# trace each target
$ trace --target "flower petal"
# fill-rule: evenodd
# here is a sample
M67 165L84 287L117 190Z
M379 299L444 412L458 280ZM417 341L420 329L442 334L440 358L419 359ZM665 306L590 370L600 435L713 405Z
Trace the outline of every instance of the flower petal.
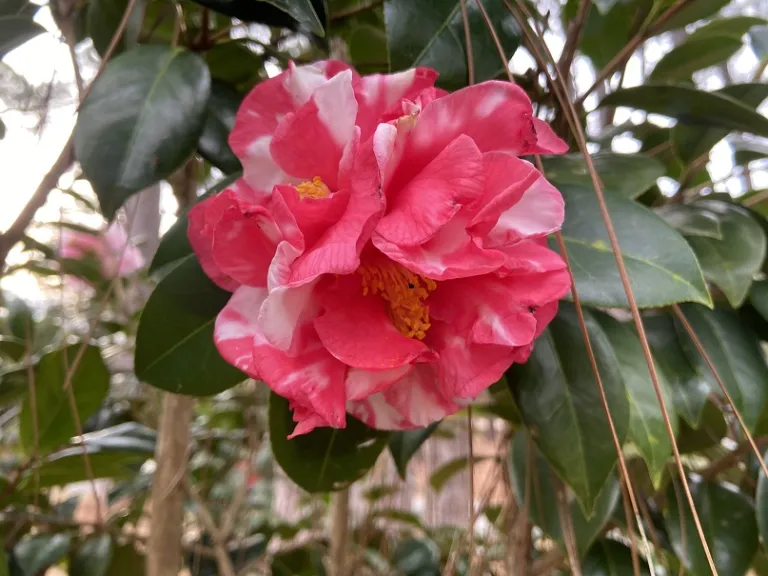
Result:
M289 175L308 180L318 176L333 190L337 188L340 162L346 145L353 137L355 130L355 120L358 108L352 87L352 75L350 71L344 71L316 88L308 101L294 113L287 114L277 127L270 145L270 153L278 165Z
M347 373L346 383L346 392L348 401L354 401L361 400L380 391L395 382L399 380L412 369L412 365L403 365L393 369L371 371L358 368L350 368Z
M336 358L349 366L369 370L385 370L410 364L415 361L432 361L437 358L422 341L406 337L397 330L388 314L384 300L378 296L371 294L364 296L359 278L355 276L347 276L339 279L322 293L320 300L326 311L314 319L314 326L321 341L328 351Z
M345 380L347 367L335 359L323 348L310 321L298 327L290 355L269 345L258 323L258 313L268 293L264 288L240 287L234 294L217 318L214 333L214 339L218 350L225 359L254 378L261 379L276 393L290 400L294 407L301 407L301 420L311 420L314 427L319 421L336 428L345 427Z
M482 194L484 185L483 164L482 156L472 140L468 136L460 135L443 150L419 173L399 191L390 187L387 192L388 204L387 213L376 226L376 232L385 239L400 246L415 246L423 243L433 236L465 205L470 204Z
M504 271L509 272L543 272L566 269L566 265L560 255L547 247L546 240L542 238L523 241L513 245L497 248L505 255Z

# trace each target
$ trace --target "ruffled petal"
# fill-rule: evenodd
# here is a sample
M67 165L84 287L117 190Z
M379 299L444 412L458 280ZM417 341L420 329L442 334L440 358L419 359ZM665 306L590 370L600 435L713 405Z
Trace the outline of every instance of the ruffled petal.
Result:
M322 343L334 357L349 366L366 370L386 370L407 365L415 361L433 361L437 357L421 340L406 337L397 330L388 314L385 302L380 296L371 294L364 296L359 278L352 275L339 279L318 296L325 311L314 320L314 326Z
M503 268L503 272L545 272L566 269L566 264L560 255L547 247L547 242L544 238L522 241L511 246L498 247L498 249L504 256L505 260Z
M188 238L202 268L206 274L212 281L225 290L234 291L240 284L222 271L220 269L214 259L213 252L213 234L216 226L226 212L231 208L232 202L231 196L224 196L220 193L194 205L188 212Z
M214 341L222 357L252 377L263 380L274 392L290 400L296 416L310 424L299 428L295 433L305 433L315 426L322 424L338 428L345 427L345 382L347 367L332 357L321 344L310 322L297 327L291 355L272 346L266 340L258 322L258 313L267 295L267 291L261 288L241 287L234 294L217 318L214 333Z
M344 71L315 88L309 100L294 113L287 114L281 121L276 130L270 145L270 153L278 165L290 176L307 180L320 176L332 191L337 188L339 167L345 146L353 138L358 107L352 87L352 75L350 71Z
M423 243L432 237L456 215L463 205L471 204L482 194L484 186L483 161L482 156L472 140L468 136L460 135L443 150L400 191L390 188L387 192L388 205L387 212L376 227L376 233L388 241L401 246L415 246Z
M347 373L346 386L346 392L348 401L354 401L361 400L378 392L386 388L403 377L412 369L412 365L405 365L386 370L366 370L358 368L350 368Z

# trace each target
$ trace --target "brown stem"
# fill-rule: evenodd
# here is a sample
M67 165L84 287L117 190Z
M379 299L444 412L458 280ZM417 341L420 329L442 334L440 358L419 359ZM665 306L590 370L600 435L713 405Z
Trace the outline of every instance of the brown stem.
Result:
M591 4L591 0L580 0L576 17L569 25L567 36L562 55L558 64L558 68L563 81L567 86L569 82L570 71L589 11Z
M214 550L219 576L236 576L232 561L226 547L226 538L216 524L211 514L202 498L196 489L185 482L187 492L198 507L199 517L203 526L210 536L214 545ZM179 548L181 548L181 542L179 538Z
M155 458L157 466L154 476L151 495L152 516L151 533L146 559L147 576L177 576L181 568L184 485L182 481L186 474L190 436L190 425L194 408L194 398L167 393L164 395Z
M349 515L349 490L346 488L333 494L331 502L331 519L330 562L330 572L331 576L346 576L348 545Z

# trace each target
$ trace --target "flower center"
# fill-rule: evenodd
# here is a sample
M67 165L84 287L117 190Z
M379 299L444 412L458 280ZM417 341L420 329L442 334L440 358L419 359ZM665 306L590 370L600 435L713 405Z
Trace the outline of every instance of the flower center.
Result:
M328 187L319 176L315 176L312 180L303 182L296 186L296 190L297 190L301 199L310 198L327 198L331 193Z
M411 338L424 339L427 331L430 327L429 307L425 302L431 292L438 288L435 281L413 273L397 263L389 261L383 264L361 266L357 271L362 277L363 295L379 295L388 303L390 310L390 316L396 328L405 336Z

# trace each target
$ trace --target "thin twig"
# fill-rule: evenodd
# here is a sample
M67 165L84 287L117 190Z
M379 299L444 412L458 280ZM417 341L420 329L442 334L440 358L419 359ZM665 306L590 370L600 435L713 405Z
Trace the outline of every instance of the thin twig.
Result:
M572 519L565 488L562 482L557 478L552 477L556 487L556 502L562 533L571 570L574 576L582 576L579 556Z
M712 555L706 540L687 480L684 475L684 469L669 415L662 393L657 372L624 259L606 202L601 182L586 146L586 140L574 106L568 98L565 86L552 80L546 65L546 60L535 48L534 55L543 67L551 86L555 89L559 101L564 105L565 117L578 143L585 160L598 203L600 212L616 262L622 284L631 310L634 323L636 327L650 375L672 447L676 463L682 477L683 484L701 542L710 567L714 575L718 574ZM517 15L517 20L524 32L528 30L527 18ZM526 6L518 0L519 9L530 18ZM554 61L546 45L542 44L544 50L552 65ZM619 453L619 464L626 471L623 454ZM633 508L639 521L639 513L635 502ZM510 10L516 14L508 0L504 0ZM629 481L629 475L623 472L625 481ZM675 6L681 5L686 0L680 0ZM634 499L634 491L630 490L631 499ZM648 561L652 562L649 554Z
M580 0L577 13L575 19L570 23L565 44L563 50L561 58L558 64L559 73L566 85L568 84L570 76L570 71L589 11L592 3L591 0Z
M38 413L34 365L32 361L31 346L31 328L29 316L25 314L25 362L27 370L28 390L30 405L32 423L33 451L29 461L36 461L39 457L39 434ZM34 492L34 502L37 508L40 489L40 484L39 471L36 467L33 472ZM21 477L21 471L17 477L17 482Z
M218 573L222 576L236 576L236 572L234 568L226 547L226 540L222 538L222 535L205 503L196 488L188 482L185 482L186 491L195 503L198 509L198 515L204 528L210 535L213 545L218 569Z
M680 308L677 304L673 304L672 309L678 319L681 323L712 373L728 403L731 407L743 432L767 479L768 479L768 468L754 438L749 430L717 370L709 355L687 319Z
M466 55L468 74L468 84L472 86L475 82L474 60L471 33L466 2L468 0L460 0L461 11L462 13L463 25L465 36Z

